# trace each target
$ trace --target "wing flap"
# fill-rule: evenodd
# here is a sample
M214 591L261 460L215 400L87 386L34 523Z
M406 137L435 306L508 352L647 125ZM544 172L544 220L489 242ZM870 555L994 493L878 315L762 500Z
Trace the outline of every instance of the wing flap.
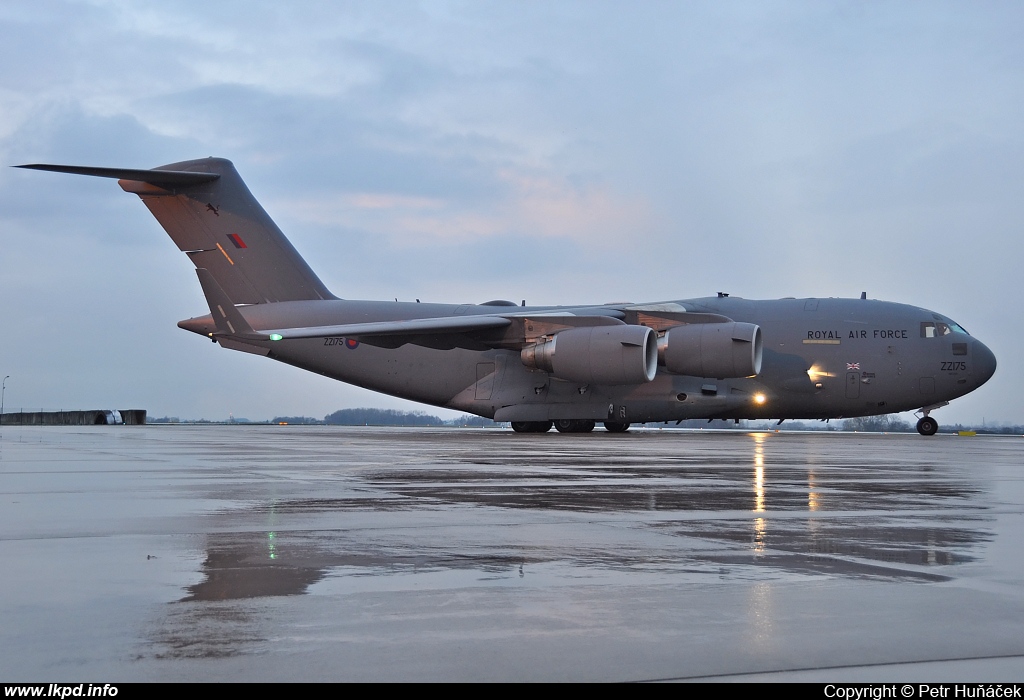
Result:
M681 325L725 323L732 322L731 318L719 314L700 312L683 312L643 311L627 310L627 316L628 322L649 327L659 332Z

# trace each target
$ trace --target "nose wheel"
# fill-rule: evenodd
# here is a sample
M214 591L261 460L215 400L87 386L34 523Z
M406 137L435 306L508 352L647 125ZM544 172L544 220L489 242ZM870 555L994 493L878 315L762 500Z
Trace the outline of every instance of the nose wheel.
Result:
M923 416L917 423L916 428L919 433L924 436L933 436L938 430L938 424L936 420L929 416Z

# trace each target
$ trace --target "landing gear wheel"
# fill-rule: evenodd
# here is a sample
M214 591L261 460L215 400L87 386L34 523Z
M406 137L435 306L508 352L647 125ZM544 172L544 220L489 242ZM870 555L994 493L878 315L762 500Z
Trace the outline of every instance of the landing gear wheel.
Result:
M624 433L628 431L630 427L631 423L604 421L605 430L611 433Z
M559 432L566 433L588 433L594 430L596 423L592 420L559 419L554 422L555 427Z
M929 416L924 416L917 423L917 431L924 436L933 436L938 430L938 425L937 421Z
M552 426L551 421L511 421L512 430L519 433L543 433L548 431Z

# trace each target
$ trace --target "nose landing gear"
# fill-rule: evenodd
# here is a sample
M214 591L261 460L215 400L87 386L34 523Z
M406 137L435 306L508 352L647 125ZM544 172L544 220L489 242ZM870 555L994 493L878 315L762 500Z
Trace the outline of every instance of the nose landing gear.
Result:
M938 408L948 405L948 402L941 402L941 403L929 405L921 408L917 413L920 413L922 417L918 420L916 427L918 432L924 436L930 436L935 435L938 430L939 426L936 420L930 417L930 412Z

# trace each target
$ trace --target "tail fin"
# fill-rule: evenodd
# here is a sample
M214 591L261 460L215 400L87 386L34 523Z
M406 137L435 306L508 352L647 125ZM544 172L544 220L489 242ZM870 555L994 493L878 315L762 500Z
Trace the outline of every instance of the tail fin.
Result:
M117 178L122 189L138 195L179 248L188 255L198 269L206 269L234 304L254 304L283 301L330 299L335 298L305 262L247 188L230 161L216 157L169 164L152 170L141 170L51 165L18 166L34 169Z

